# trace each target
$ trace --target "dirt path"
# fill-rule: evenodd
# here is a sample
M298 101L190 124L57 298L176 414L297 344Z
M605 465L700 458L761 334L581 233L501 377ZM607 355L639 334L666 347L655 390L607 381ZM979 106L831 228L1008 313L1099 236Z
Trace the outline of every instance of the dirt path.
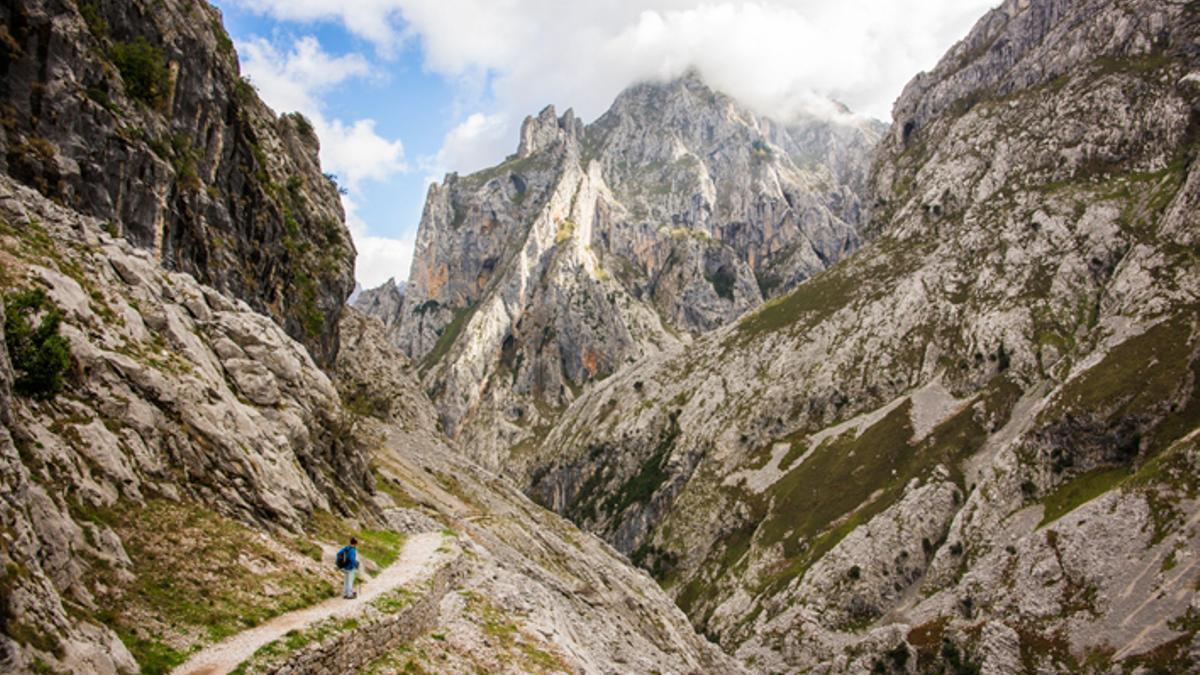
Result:
M444 556L439 550L443 541L442 533L433 532L413 535L407 539L397 560L359 588L358 598L352 601L337 597L312 606L278 616L255 628L236 634L197 653L173 672L179 675L217 675L230 672L262 646L282 637L290 631L302 629L314 623L330 618L348 618L359 614L371 600L393 589L433 574Z

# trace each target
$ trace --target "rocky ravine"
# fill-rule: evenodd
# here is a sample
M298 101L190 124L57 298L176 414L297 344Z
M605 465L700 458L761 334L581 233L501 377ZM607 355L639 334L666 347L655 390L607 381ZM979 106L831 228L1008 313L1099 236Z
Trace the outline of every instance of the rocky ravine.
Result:
M15 0L0 7L0 170L65 205L108 222L114 233L148 250L167 267L187 273L275 319L294 338L304 343L320 366L330 365L337 351L337 321L353 285L354 251L334 182L320 171L317 139L309 122L297 114L276 117L239 73L237 57L217 10L201 0Z
M374 462L379 468L382 507L401 501L427 508L458 534L469 562L461 589L442 602L442 625L405 652L421 654L419 663L432 672L690 672L735 673L743 668L693 631L685 616L650 578L596 536L581 532L568 521L536 505L503 477L462 459L462 451L437 430L436 409L419 388L415 373L387 340L382 322L353 312L343 319L344 348L338 363L338 385L350 407L372 411L358 420L363 434L373 439ZM496 624L513 625L516 635L507 638L508 628L497 634Z
M22 289L41 288L60 311L72 361L64 392L48 400L15 394L8 349L0 349L0 534L3 538L0 670L116 673L159 669L180 662L185 654L279 614L329 597L337 579L320 552L356 530L378 551L399 533L452 527L468 557L431 633L418 636L427 669L448 661L495 671L522 672L644 670L738 672L738 665L699 635L654 581L596 538L534 504L510 484L460 459L461 453L437 432L435 411L377 321L355 314L342 319L347 338L333 381L270 319L179 272L163 270L150 252L108 235L101 222L64 208L0 176L0 267L6 299ZM383 663L410 661L411 644L378 658Z
M1012 0L984 17L932 72L916 77L900 98L873 171L869 246L789 293L677 352L652 355L597 385L574 402L540 446L515 455L536 498L604 537L654 574L701 629L757 669L910 669L983 663L992 672L1147 666L1190 671L1200 662L1196 513L1200 364L1196 244L1200 203L1200 76L1194 56L1200 21L1195 3L1099 0Z
M235 55L215 11L203 2L157 0L150 2L15 2L0 7L0 100L4 113L0 133L0 306L6 317L0 336L0 666L2 672L165 672L197 650L331 595L337 576L322 553L356 533L370 574L399 554L402 533L454 528L466 553L464 580L449 591L436 637L421 634L423 655L442 645L465 645L489 670L602 672L656 666L675 671L738 672L732 660L702 638L648 576L630 567L617 552L469 464L437 435L434 410L377 327L365 334L354 324L357 353L337 346L353 257L333 183L319 174L316 139L300 116L275 117L237 76Z
M606 114L586 127L570 110L559 117L551 106L523 124L518 152L501 165L467 176L451 175L430 190L418 234L414 261L400 312L376 314L390 324L394 341L420 365L446 431L489 467L502 465L512 447L528 448L540 441L558 413L585 389L639 358L673 348L787 290L857 247L869 152L881 133L876 124L849 116L834 122L808 118L786 125L755 114L706 86L694 73L668 83L636 85L620 95Z

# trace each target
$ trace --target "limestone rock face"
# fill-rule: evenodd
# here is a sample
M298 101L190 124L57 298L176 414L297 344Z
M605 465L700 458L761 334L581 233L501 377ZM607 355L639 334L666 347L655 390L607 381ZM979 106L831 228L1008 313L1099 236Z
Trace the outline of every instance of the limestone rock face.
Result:
M556 415L586 388L642 357L670 350L795 286L856 248L870 151L882 131L875 123L850 117L832 121L804 117L787 124L759 116L690 75L672 82L634 86L620 95L606 114L586 127L570 110L559 116L552 106L524 121L517 153L502 165L467 176L451 175L429 190L402 308L394 320L386 308L367 309L385 320L394 342L419 363L446 430L485 465L499 466L513 446L534 444L542 438Z
M60 206L7 177L0 177L0 261L6 293L40 287L63 314L61 333L69 344L71 363L64 392L50 403L10 395L11 372L6 349L0 349L0 449L3 453L0 516L5 525L7 635L1 638L0 656L14 673L31 670L34 646L69 671L130 672L138 670L116 634L65 612L63 600L91 606L82 578L98 560L125 571L132 564L119 539L108 527L78 519L77 513L160 497L190 500L266 530L297 531L318 510L356 509L372 488L365 453L346 435L339 393L308 352L271 319L183 273L164 270L150 251L107 233L102 222ZM44 636L40 641L13 641L31 634Z
M946 666L949 652L990 672L1077 670L1083 662L1195 670L1196 615L1188 592L1200 569L1181 563L1196 551L1197 376L1200 284L1194 255L1200 183L1195 163L1200 96L1193 48L1200 29L1196 3L1020 0L987 14L932 72L918 76L902 95L870 175L868 245L736 322L621 370L576 398L539 446L524 448L512 460L534 498L602 536L665 584L696 626L754 667L770 672L813 669L833 672Z
M206 2L187 0L76 3L46 0L21 0L0 6L0 20L6 29L0 71L0 98L5 122L0 131L0 170L70 208L109 222L118 235L147 250L171 269L190 273L203 283L241 299L272 318L306 346L320 365L330 364L337 348L337 320L353 285L354 251L334 182L322 174L318 160L318 142L309 122L299 115L276 116L239 74L237 58L218 12Z
M379 319L385 327L392 328L399 323L405 295L406 283L402 281L397 284L394 279L390 279L381 286L371 289L362 290L354 297L350 301L351 306L362 312Z

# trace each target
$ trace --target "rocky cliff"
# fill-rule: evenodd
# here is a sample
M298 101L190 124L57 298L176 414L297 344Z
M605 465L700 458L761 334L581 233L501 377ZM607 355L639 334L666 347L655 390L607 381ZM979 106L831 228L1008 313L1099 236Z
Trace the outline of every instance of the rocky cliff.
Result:
M846 115L840 120L800 119L784 124L753 113L690 74L672 82L634 86L620 95L606 115L586 126L569 110L560 117L551 106L523 122L518 152L501 165L467 176L452 175L430 189L417 237L414 261L400 314L388 317L395 342L420 364L446 430L486 465L499 465L513 447L538 443L559 412L589 386L640 358L674 348L789 289L857 248L869 154L880 133L875 124Z
M733 324L706 334L679 351L649 356L598 384L573 402L541 445L516 455L533 496L605 538L655 575L698 627L757 669L897 672L958 667L1004 672L1152 667L1186 671L1200 663L1196 480L1200 365L1196 252L1200 198L1200 76L1194 56L1200 21L1195 3L1103 0L1011 0L986 16L932 71L917 77L900 97L870 178L869 245Z
M319 365L330 365L337 349L337 321L353 283L353 248L333 181L320 172L317 139L309 122L299 115L276 116L239 74L236 54L215 8L192 0L13 0L0 8L0 170L70 208L106 221L114 233L147 250L171 269L183 271L273 317L289 334L305 344Z
M185 551L213 564L223 560L216 548L223 544L252 555L258 531L297 533L310 526L319 513L355 513L372 488L365 447L348 434L338 392L307 351L267 317L185 274L162 269L153 252L112 236L101 222L58 205L6 177L0 177L0 285L10 309L23 302L32 321L57 314L64 346L60 391L33 388L11 397L7 383L55 371L44 351L46 336L29 332L11 310L5 325L22 331L3 348L4 458L4 637L0 639L0 661L10 673L53 664L71 671L135 672L134 656L148 658L160 638L182 649L206 623L229 619L185 611L200 589L188 586L190 560L171 558ZM270 599L248 600L246 611L268 612L313 594L312 568ZM303 566L303 555L277 553L276 567ZM228 611L225 592L209 597L214 612ZM227 540L235 527L247 539L242 545ZM229 572L227 589L239 589L237 572ZM183 534L184 541L160 540Z

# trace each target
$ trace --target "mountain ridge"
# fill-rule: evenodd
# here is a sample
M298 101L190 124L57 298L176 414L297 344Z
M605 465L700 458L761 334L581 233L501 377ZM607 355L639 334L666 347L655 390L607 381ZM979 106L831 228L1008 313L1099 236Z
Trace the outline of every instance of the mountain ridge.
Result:
M604 537L659 579L698 627L729 650L772 671L832 663L870 669L888 648L919 655L923 631L938 634L921 663L934 668L942 635L972 658L1070 671L1112 641L1126 663L1187 663L1192 630L1155 630L1168 616L1187 626L1187 604L1148 603L1133 621L1157 637L1136 645L1112 623L1122 617L1120 578L1153 569L1171 548L1195 550L1186 515L1169 528L1170 545L1144 535L1164 500L1189 515L1194 485L1183 476L1196 458L1191 444L1193 385L1195 289L1187 249L1195 240L1197 92L1186 46L1198 30L1195 11L1181 3L1019 2L988 14L931 74L918 76L897 102L895 122L879 148L872 176L870 244L799 287L675 352L646 358L583 393L562 415L541 445L518 455L526 489L539 501ZM1031 585L1026 561L1049 556L1059 578L1094 584L1099 599L1081 611L1060 581L1044 607L1003 590ZM1068 496L1090 488L1103 496L1076 511ZM1060 630L1067 644L1039 648L1035 637ZM925 100L941 100L937 111L918 115ZM1041 531L1036 509L1057 526ZM982 623L988 640L969 632ZM1103 536L1085 523L1106 523ZM1158 461L1175 468L1154 475Z
M387 316L395 343L424 367L424 385L438 403L444 428L487 465L501 465L509 447L534 442L561 409L592 383L644 355L670 349L729 320L832 263L860 244L855 229L864 212L854 188L867 185L867 151L877 137L874 125L840 126L815 118L798 119L790 126L772 122L709 88L693 73L666 83L634 85L619 95L608 112L586 126L569 109L560 116L552 105L523 121L517 152L500 165L466 176L449 175L444 183L430 188L401 312Z

